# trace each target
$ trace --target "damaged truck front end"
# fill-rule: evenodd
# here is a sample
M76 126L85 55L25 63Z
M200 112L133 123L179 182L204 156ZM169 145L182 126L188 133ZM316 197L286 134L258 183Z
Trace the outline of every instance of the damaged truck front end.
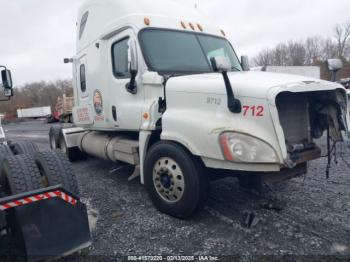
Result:
M322 150L317 141L327 133L328 150L327 155L330 155L331 151L330 145L343 141L348 138L349 132L348 124L349 120L347 99L345 90L341 87L327 82L306 82L301 85L293 85L282 88L273 88L270 97L273 102L271 109L277 117L274 120L275 129L281 146L281 150L284 158L285 166L290 169L295 167L300 164L320 158Z

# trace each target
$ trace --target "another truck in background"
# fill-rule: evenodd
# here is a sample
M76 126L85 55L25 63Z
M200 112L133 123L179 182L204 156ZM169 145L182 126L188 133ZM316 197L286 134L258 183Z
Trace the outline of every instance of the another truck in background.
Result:
M45 117L47 117L51 115L51 108L50 106L47 106L43 107L37 107L22 109L18 109L17 112L17 117L20 119L30 118L35 119Z
M72 123L73 121L72 116L72 112L74 105L74 97L69 97L64 94L63 96L58 98L55 110L56 109L58 113L60 122L68 123Z
M56 104L52 110L52 114L48 117L48 123L60 122L63 123L73 123L72 112L74 105L74 97L70 97L65 94L63 96L58 98Z

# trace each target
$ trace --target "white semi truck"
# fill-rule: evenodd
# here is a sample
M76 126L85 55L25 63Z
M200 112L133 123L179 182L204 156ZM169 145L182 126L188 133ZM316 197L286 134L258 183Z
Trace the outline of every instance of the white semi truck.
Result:
M77 24L77 54L72 58L64 60L73 64L75 106L73 113L75 128L57 130L51 129L50 140L53 148L59 147L73 159L81 155L86 154L115 162L124 162L135 166L135 176L139 175L141 183L145 185L151 200L160 211L176 217L185 218L191 215L202 206L209 192L209 177L228 175L238 176L243 185L259 179L273 181L286 179L307 173L307 162L321 157L321 150L314 141L327 132L329 140L342 141L349 133L349 119L346 92L341 85L308 77L250 71L247 57L238 58L231 44L225 36L225 32L201 15L196 9L186 8L171 0L130 1L124 0L87 0L80 9Z

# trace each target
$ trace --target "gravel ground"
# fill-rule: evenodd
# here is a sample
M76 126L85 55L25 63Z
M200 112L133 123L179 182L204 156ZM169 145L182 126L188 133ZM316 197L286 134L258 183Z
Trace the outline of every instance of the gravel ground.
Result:
M79 181L82 199L88 205L93 242L88 254L98 257L136 255L238 255L243 257L266 255L333 256L350 261L350 169L342 160L338 159L338 165L333 164L329 181L325 178L326 159L310 162L308 175L275 185L271 191L265 192L262 197L239 189L238 181L234 178L227 178L212 182L210 198L205 208L190 220L184 221L172 218L157 211L149 200L145 188L137 181L127 182L128 175L132 172L130 168L95 159L90 158L73 164ZM4 127L8 139L33 140L43 149L49 148L47 134L50 126L41 122L28 122L19 124L11 124ZM343 146L343 157L350 163L350 147ZM274 204L278 203L277 208L267 209L265 203L272 199L277 199ZM244 225L248 215L254 223L250 229ZM83 261L85 258L71 257L64 261Z

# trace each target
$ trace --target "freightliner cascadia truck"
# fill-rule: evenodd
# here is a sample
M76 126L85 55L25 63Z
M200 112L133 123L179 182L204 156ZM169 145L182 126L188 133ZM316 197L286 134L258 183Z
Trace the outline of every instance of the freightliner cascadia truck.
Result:
M185 218L190 216L203 205L208 195L210 178L230 175L235 176L244 184L259 180L279 181L305 174L308 162L321 157L321 151L316 140L326 134L329 141L342 141L348 137L349 125L348 105L345 89L339 84L306 77L272 73L250 71L247 56L238 58L224 31L194 8L188 8L171 0L130 1L124 0L87 0L80 9L77 24L77 52L74 57L65 59L65 63L72 63L74 88L75 106L73 110L74 128L50 131L50 139L52 148L61 148L71 159L78 158L84 154L115 162L121 162L136 166L133 177L140 177L141 183L145 185L151 200L160 211L176 217Z

